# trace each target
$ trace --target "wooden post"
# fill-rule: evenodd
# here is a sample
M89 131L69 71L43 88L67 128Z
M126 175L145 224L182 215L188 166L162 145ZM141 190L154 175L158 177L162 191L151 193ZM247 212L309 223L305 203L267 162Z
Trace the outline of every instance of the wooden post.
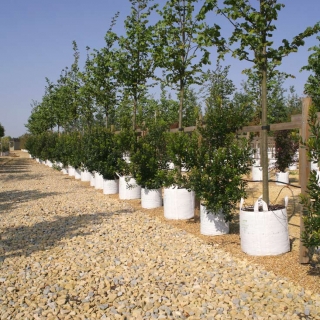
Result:
M310 169L310 163L307 158L307 153L305 148L300 145L299 152L299 177L301 188L301 194L306 194L307 190L307 184L309 179ZM308 98L303 98L302 109L302 119L301 124L300 135L303 141L307 140L309 136L309 131L308 118L309 108L311 104L311 98L307 97ZM299 260L301 264L309 263L308 249L304 245L301 239L302 232L305 230L303 218L305 208L303 206L300 213L300 249Z

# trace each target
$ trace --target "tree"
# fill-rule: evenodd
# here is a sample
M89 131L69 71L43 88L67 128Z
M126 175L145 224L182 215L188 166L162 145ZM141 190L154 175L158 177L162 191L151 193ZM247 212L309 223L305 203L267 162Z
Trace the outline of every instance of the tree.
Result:
M289 93L287 97L287 101L288 113L290 115L301 114L302 112L302 101L300 97L297 94L295 90L294 86L290 86L289 89Z
M223 0L224 8L218 8L216 0L207 0L202 10L206 13L213 10L222 15L233 25L233 31L228 42L225 46L225 52L231 52L233 57L252 62L254 67L257 71L261 78L261 123L262 127L261 140L261 156L263 172L263 200L269 204L268 173L267 134L268 129L267 104L268 100L267 89L268 65L277 65L281 64L282 58L293 52L297 51L299 47L304 45L304 39L319 32L320 28L320 23L306 29L301 33L294 37L290 43L287 39L282 40L282 45L277 48L272 48L273 44L272 37L276 27L273 22L278 18L278 12L285 6L276 0L259 0L259 7L252 6L249 0ZM238 44L236 48L233 47Z
M268 123L284 122L288 120L288 108L285 94L286 90L283 85L287 75L283 73L273 71L268 73L267 86L267 90L268 106L267 115ZM248 77L247 81L242 83L242 87L244 91L248 96L250 102L254 109L253 120L252 118L254 124L260 124L261 118L262 108L261 110L262 93L260 83L261 85L261 78L256 70L249 69L245 72Z
M130 97L133 101L132 122L133 131L136 129L136 116L140 99L146 94L146 89L148 85L148 80L154 77L154 62L151 56L151 49L153 46L153 27L149 25L149 17L157 5L149 6L150 0L130 0L131 6L131 15L129 15L125 21L126 36L119 37L118 43L119 47L116 58L118 71L117 75L117 79L119 83L124 89L126 97Z
M168 83L177 87L179 94L179 128L182 129L183 125L183 113L185 93L185 88L195 83L200 83L199 75L201 74L203 65L210 64L209 51L205 48L219 41L219 27L215 26L209 29L203 21L203 16L198 14L194 16L194 4L198 1L194 0L169 0L165 5L162 10L157 10L160 16L160 20L156 26L156 30L158 39L158 43L154 50L153 55L158 67L163 68L166 73L166 78Z
M5 130L2 124L0 122L0 138L4 137L5 133Z
M110 27L105 36L105 46L99 50L94 49L93 58L90 64L87 64L87 69L90 74L89 78L92 91L92 96L95 100L96 106L100 108L105 117L105 125L107 128L114 123L114 117L117 100L117 94L119 86L119 79L117 79L119 69L119 65L117 62L117 51L114 47L114 45L118 39L118 37L112 30L116 22L118 16L118 12L112 20Z
M311 71L311 75L308 78L306 83L304 87L305 91L305 93L309 95L312 99L313 103L316 107L319 112L320 110L320 43L318 46L314 46L309 49L309 51L315 51L309 56L308 61L308 65L301 68L303 69L300 70L304 70ZM317 39L320 41L320 37L318 35Z
M311 260L316 248L320 246L320 192L319 177L316 171L311 170L307 187L307 193L301 197L301 202L306 208L303 218L305 229L301 236L303 243L308 249L309 259ZM310 128L310 136L307 140L302 142L307 149L307 153L309 161L313 161L315 163L319 163L320 159L320 125L317 116L317 109L313 104L309 111L309 117L308 121Z
M79 72L80 85L79 90L79 109L80 123L83 133L88 127L90 131L90 129L94 123L94 116L97 109L94 100L94 89L93 84L94 78L92 70L92 66L93 62L89 58L89 54L87 54L87 58L85 64L85 69L83 72ZM87 46L87 52L89 49Z

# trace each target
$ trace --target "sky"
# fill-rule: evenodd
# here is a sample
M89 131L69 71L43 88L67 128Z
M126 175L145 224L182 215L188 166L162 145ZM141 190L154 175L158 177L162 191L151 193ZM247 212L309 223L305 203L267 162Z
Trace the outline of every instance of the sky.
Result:
M117 34L124 34L123 21L130 12L130 5L129 0L18 0L12 1L0 0L0 123L5 127L5 136L18 137L27 132L25 126L31 113L32 100L41 102L44 93L46 82L46 77L55 83L64 67L70 67L73 61L72 40L76 41L81 54L80 65L82 69L86 54L86 45L93 49L101 49L104 45L104 36L110 25L111 19L118 10L120 14L114 30ZM282 0L286 7L279 14L274 39L276 45L280 45L282 39L291 39L306 28L320 21L320 0ZM296 77L286 81L285 86L294 85L299 96L303 96L303 87L309 74L307 71L299 72L302 66L306 65L309 54L308 48L320 44L315 36L306 40L305 46L284 59L280 70L292 74ZM240 71L252 65L227 56L222 65L231 65L229 76L239 89L242 82L245 78ZM212 12L207 18L208 24L217 23L221 26L223 35L227 35L230 30L229 22L221 18L217 19ZM216 56L213 52L211 56L213 69L216 62ZM156 0L161 7L166 1ZM251 0L252 4L258 0Z

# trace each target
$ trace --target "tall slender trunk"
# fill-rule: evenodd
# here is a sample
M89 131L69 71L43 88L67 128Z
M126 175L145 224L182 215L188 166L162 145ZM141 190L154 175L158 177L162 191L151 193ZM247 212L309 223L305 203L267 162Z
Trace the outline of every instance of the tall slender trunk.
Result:
M133 131L137 130L136 129L136 118L137 102L137 98L135 94L134 99L133 114L133 118L132 122L133 126Z
M185 74L185 70L182 71L184 72L180 72L180 93L179 112L179 129L182 129L183 127L182 119L183 117L184 98L185 80L184 78ZM181 27L182 35L182 45L184 46L186 42L185 27L185 18L186 14L185 5L185 0L183 0L183 4L182 2L183 8L182 23ZM181 61L184 68L185 57L185 52L183 52L184 54L181 55Z
M269 205L268 171L268 131L267 108L267 64L266 49L267 51L266 44L266 35L264 32L263 39L263 44L264 44L262 52L262 61L261 69L262 73L261 92L261 102L262 112L261 123L262 127L261 136L261 162L263 173L262 179L263 181L263 200ZM262 5L264 1L262 0L260 2L260 12L263 14L264 9L263 9Z
M180 79L180 93L179 110L179 129L181 129L183 128L182 124L183 112L184 94L184 84L182 79Z

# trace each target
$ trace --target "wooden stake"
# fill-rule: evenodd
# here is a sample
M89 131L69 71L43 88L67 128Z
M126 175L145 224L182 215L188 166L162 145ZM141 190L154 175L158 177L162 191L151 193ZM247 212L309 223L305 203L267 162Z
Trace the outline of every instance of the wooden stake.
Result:
M310 163L307 158L307 153L305 147L300 145L299 152L299 177L301 188L301 194L306 194L307 190L307 184L309 179L310 169ZM300 134L302 141L306 141L309 137L309 129L308 120L309 108L312 102L310 97L306 97L308 98L303 98L302 110L302 114ZM303 206L300 213L300 245L299 260L301 264L309 263L308 249L306 248L301 240L301 236L305 229L303 218L305 208Z

